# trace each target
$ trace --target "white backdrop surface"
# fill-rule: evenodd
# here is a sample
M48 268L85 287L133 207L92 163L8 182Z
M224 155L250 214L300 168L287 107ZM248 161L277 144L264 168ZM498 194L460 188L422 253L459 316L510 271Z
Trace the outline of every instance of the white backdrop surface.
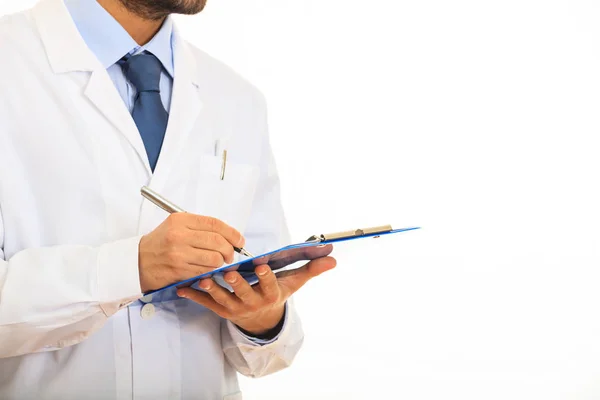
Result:
M391 223L396 227L419 225L423 230L336 249L338 268L303 288L296 298L306 333L305 346L290 369L259 380L242 379L246 399L479 399L600 399L600 145L600 3L592 0L418 1L358 0L211 0L199 16L177 18L189 40L234 68L264 91L269 103L271 133L283 185L283 198L294 241L305 240L310 234ZM32 6L33 0L0 0L0 15Z

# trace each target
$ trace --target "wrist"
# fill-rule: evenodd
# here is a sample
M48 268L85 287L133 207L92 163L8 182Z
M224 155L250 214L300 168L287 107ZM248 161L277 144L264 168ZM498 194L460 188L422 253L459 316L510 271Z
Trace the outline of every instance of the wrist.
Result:
M276 330L278 334L283 324L285 317L285 304L282 304L257 317L238 321L232 321L242 332L249 336L257 338L264 336L277 336L271 334Z

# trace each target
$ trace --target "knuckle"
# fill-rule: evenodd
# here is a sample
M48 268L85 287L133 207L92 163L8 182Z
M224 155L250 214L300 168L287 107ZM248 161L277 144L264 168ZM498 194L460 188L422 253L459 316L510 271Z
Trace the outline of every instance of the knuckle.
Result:
M181 238L180 232L176 229L169 229L165 234L164 239L166 246L170 246L174 245L180 241L180 236Z
M201 215L194 215L195 221L196 224L202 227L204 227L208 225L208 221L207 223L208 217Z
M251 306L252 301L251 303L249 296L246 294L248 293L236 293L237 296L241 302L246 308Z
M206 232L196 232L194 233L195 237L195 240L200 248L209 248L210 244L210 234Z
M255 313L259 311L260 311L261 308L259 304L253 303L249 303L251 304L247 304L246 309L251 313Z
M231 311L234 311L234 306L232 302L226 298L222 298L216 301L222 305L222 306Z
M219 267L219 266L223 265L224 261L223 256L219 253L215 252L211 252L209 258L210 259L209 261L211 266Z
M202 232L202 236L204 244L208 247L213 248L217 241L216 234L212 232Z
M228 244L224 237L218 233L212 232L208 235L208 240L210 244L211 248L215 249L216 250L220 250L227 246Z
M275 304L278 300L278 295L275 293L270 292L272 293L267 293L264 297L265 302L270 305L271 305Z
M201 251L198 255L198 259L201 264L205 266L213 267L217 267L223 264L223 260L222 256L218 253L211 251Z
M238 296L243 302L248 304L252 303L251 299L253 298L251 297L252 293L251 290L245 290L240 288L240 290L238 290ZM241 284L238 282L236 282L235 286L239 286Z
M166 259L168 264L173 267L176 267L182 264L182 257L178 252L174 251L170 251L166 253Z
M211 217L205 217L205 221L204 221L208 229L214 232L215 231L217 230L219 221L215 218Z
M208 265L208 263L209 253L205 251L199 251L196 256L197 261L202 265Z
M226 246L230 245L229 244L227 241L221 234L217 233L213 233L211 236L212 242L213 243L219 248Z

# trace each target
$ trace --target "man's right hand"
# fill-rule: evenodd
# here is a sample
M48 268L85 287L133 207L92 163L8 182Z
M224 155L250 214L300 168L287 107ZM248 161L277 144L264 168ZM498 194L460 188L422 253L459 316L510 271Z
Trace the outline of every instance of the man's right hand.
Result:
M245 244L245 239L238 231L221 221L215 218L186 213L173 213L167 219L152 232L142 237L139 247L139 263L140 281L142 292L158 289L167 285L199 275L220 267L227 263L233 262L234 254L234 247L242 248Z

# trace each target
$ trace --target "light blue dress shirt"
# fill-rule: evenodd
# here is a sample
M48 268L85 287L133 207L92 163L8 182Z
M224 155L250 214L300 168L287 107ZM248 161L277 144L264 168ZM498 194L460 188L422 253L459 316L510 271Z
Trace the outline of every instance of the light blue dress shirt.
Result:
M174 73L174 68L172 38L173 24L171 17L167 18L160 29L150 42L143 46L138 45L125 29L95 0L65 0L65 4L82 37L90 49L106 69L115 86L130 112L132 112L137 91L127 80L117 62L126 54L135 55L147 50L159 59L163 66L160 82L161 98L166 111L170 112L170 106Z

